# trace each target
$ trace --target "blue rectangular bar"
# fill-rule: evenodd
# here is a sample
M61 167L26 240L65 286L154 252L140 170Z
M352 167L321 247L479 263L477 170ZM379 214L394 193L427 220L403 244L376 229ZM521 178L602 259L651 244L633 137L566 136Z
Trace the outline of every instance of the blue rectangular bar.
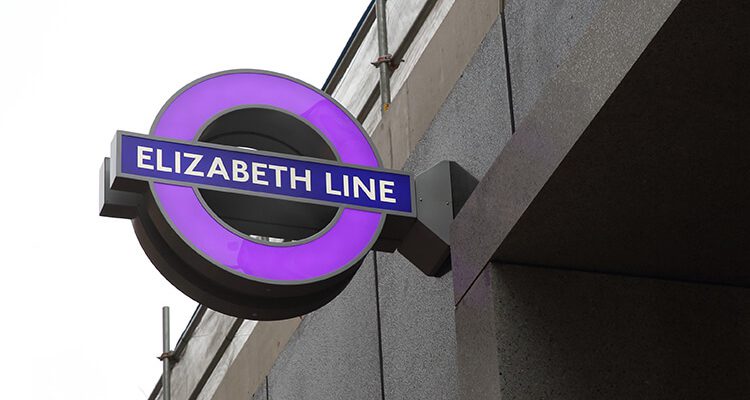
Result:
M413 214L413 186L411 176L405 173L379 169L371 169L321 160L317 161L279 154L236 149L228 146L206 145L168 140L133 134L119 133L118 174L133 178L179 184L191 184L210 189L241 192L345 206L406 214Z

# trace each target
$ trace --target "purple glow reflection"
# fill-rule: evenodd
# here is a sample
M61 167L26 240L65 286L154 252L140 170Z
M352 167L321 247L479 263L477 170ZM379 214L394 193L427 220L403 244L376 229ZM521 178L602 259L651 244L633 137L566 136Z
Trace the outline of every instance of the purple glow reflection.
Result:
M291 281L314 279L333 272L354 261L370 243L377 232L382 214L345 208L336 224L325 234L307 243L288 246L271 246L251 241L228 230L205 210L192 188L166 184L154 183L154 193L169 219L186 240L214 261L247 275L268 280ZM192 141L201 127L215 115L231 108L244 105L269 105L289 111L310 122L326 136L344 163L375 167L379 165L373 149L356 124L335 104L317 92L299 83L277 76L254 72L233 72L207 79L185 90L169 104L152 131L151 135Z

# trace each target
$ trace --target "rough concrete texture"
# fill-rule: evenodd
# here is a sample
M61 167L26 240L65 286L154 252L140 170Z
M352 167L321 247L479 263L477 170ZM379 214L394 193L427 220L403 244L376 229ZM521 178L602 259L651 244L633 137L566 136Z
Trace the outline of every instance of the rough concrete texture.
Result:
M433 120L425 135L420 140L406 162L404 169L415 173L422 172L442 160L455 161L479 180L484 175L491 164L511 137L510 116L510 108L508 103L502 30L501 21L497 19Z
M469 63L477 45L483 40L499 13L499 2L495 0L458 0L454 3L412 71L406 83L409 109L409 142L411 150L427 130L436 113L442 107L459 76ZM462 34L456 34L460 26ZM394 157L394 163L398 160Z
M467 297L475 297L473 302L457 306L457 320L474 320L475 324L464 323L458 327L459 349L472 352L497 348L499 396L471 396L466 399L500 398L505 399L710 399L734 400L745 399L750 391L750 300L750 291L741 288L519 266L493 265L482 274L491 281L472 288ZM481 376L484 363L474 364L468 359L462 359L461 371L462 389L472 386L477 375ZM489 342L486 329L471 330L494 313L495 347ZM473 296L474 289L483 292ZM485 311L495 309L491 315Z
M545 84L567 58L589 25L594 15L604 2L596 0L559 0L555 1L541 0L506 0L504 11L505 17L515 121L521 121L526 116L539 96Z
M629 2L606 0L567 60L549 80L528 115L517 126L516 132L480 182L452 225L452 258L456 299L460 299L484 267L490 261L505 238L575 143L672 12L679 0L640 0Z
M498 350L497 332L495 324L497 312L494 296L493 279L491 268L486 268L478 278L456 308L455 315L457 346L458 391L462 400L484 400L497 399L501 391L501 377Z
M266 380L264 379L261 383L260 385L250 399L251 400L269 400L270 396L268 392L268 389L266 384ZM239 398L234 398L240 400L244 399L241 397L237 397Z
M503 241L492 259L517 264L566 268L743 286L750 287L750 255L747 238L750 233L750 213L744 212L750 201L749 181L750 116L747 112L747 91L738 87L748 87L747 73L750 61L739 48L750 48L750 8L742 1L708 2L697 0L683 0L674 10L582 133L575 135L575 142ZM558 107L534 119L548 126L544 118L562 112Z
M381 399L380 372L373 258L370 254L345 290L328 305L304 317L299 327L277 359L269 375L269 396L275 400Z
M454 316L451 273L439 278L427 277L399 254L377 253L382 334L385 399L457 399ZM510 128L502 34L500 22L496 22L451 92L429 128L407 161L404 169L416 173L422 172L442 160L454 160L477 177L481 177L510 137Z
M399 254L377 253L382 333L384 390L386 399L457 399L456 378L454 316L454 307L452 301L452 279L449 273L440 278L428 277Z
M744 92L737 87L746 81L747 59L738 49L748 47L750 33L745 2L717 2L671 1L606 2L572 54L553 78L506 148L475 191L454 224L453 266L457 292L464 291L488 260L722 284L750 286L750 272L744 266L750 262L746 241L750 219L742 206L750 201L747 173L750 165L746 152L750 142L746 133L750 125Z

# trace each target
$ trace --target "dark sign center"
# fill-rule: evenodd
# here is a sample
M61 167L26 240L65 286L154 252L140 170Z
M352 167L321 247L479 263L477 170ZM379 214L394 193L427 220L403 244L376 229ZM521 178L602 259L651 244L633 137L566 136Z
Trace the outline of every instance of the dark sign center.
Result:
M295 116L281 110L267 107L251 106L234 109L210 121L198 136L198 141L248 148L258 150L337 161L337 158L326 141L315 129ZM255 239L266 238L276 238L288 241L302 240L315 235L331 223L338 211L336 207L204 189L198 189L199 195L210 209L229 227ZM283 212L273 212L273 210L283 210Z

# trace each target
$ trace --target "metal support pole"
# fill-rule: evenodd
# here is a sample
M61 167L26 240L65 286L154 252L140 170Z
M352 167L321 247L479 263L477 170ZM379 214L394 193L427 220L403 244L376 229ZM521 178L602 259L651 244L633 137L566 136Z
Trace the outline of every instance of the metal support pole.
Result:
M163 353L160 358L163 363L162 388L162 400L170 400L171 396L170 363L171 354L170 343L170 324L169 307L165 305L162 309L162 320L163 342Z
M375 63L378 67L380 72L380 89L382 108L382 112L388 111L391 102L390 83L390 72L392 55L388 53L387 32L386 7L386 0L376 0L376 14L379 56Z

